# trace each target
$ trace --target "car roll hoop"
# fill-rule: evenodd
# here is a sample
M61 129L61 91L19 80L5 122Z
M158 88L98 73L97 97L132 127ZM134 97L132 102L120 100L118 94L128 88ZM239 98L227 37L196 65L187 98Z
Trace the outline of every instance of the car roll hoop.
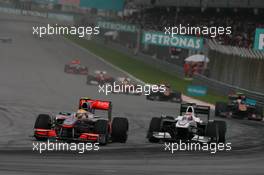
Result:
M182 103L180 109L180 115L182 115L184 113L189 112L187 111L192 110L193 114L193 115L198 114L207 115L207 119L209 122L210 118L210 106L197 105L194 103Z

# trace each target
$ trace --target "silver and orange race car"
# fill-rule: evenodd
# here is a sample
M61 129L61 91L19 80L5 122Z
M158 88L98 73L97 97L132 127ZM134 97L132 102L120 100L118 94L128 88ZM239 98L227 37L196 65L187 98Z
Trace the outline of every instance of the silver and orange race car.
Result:
M125 143L127 139L128 133L129 124L127 118L116 117L112 119L112 104L110 101L94 100L87 98L81 98L79 102L79 109L77 112L69 113L60 113L52 117L52 116L45 114L39 114L35 122L34 131L34 137L40 141L44 141L49 139L56 140L71 142L95 142L101 145L105 145L110 142L116 142Z
M88 75L88 67L83 65L82 66L80 60L76 59L74 60L73 60L66 64L64 68L64 72L67 73L73 74Z

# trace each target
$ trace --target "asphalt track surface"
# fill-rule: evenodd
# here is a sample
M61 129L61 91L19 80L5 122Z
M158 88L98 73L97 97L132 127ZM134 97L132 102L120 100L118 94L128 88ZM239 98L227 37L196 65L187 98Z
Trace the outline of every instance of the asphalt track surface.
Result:
M81 49L63 38L54 36L42 39L32 36L32 26L37 24L29 21L29 17L16 18L0 14L0 37L12 37L13 43L0 43L0 120L0 174L121 174L222 174L263 174L264 125L260 122L230 119L226 120L228 125L227 141L232 143L232 150L227 152L218 152L214 154L207 152L193 152L179 151L172 154L164 150L164 144L149 144L146 139L146 133L151 117L157 117L162 114L177 115L179 111L179 104L147 101L144 97L112 94L108 96L98 93L98 87L85 85L85 76L72 75L63 73L64 64L75 58L80 59L82 63L88 66L91 71L99 69L105 70L115 76L125 76L120 72L104 63L85 50ZM77 109L78 99L83 96L88 96L92 98L111 100L113 104L113 116L128 117L130 125L129 136L126 144L113 143L101 148L96 152L88 152L81 154L74 152L46 152L41 154L32 151L32 129L36 116L40 113L55 113L61 111L73 111Z

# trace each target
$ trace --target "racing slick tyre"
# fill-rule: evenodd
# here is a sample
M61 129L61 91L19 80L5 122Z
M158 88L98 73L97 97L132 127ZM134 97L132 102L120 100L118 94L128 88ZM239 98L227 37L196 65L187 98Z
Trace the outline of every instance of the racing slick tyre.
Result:
M218 133L219 137L218 143L225 143L226 139L225 140L226 131L227 125L226 127L226 122L224 121L214 121L217 125L218 129Z
M68 71L69 67L68 65L65 65L64 70L65 74L66 73L70 72Z
M227 112L227 104L224 102L216 102L215 109L215 116L220 116L221 112Z
M113 119L112 126L112 136L111 134L113 142L115 142L126 143L128 135L127 133L129 128L129 126L128 119L126 118L116 117Z
M51 129L51 117L48 115L44 114L40 114L40 116L39 114L35 122L34 129ZM42 141L47 140L47 138L44 138L35 136L36 139Z
M211 121L213 122L208 122L207 126L206 127L205 136L210 137L213 142L220 143L225 143L226 124L224 121Z
M155 143L159 142L159 139L158 139L154 137L153 136L153 132L160 132L161 122L161 118L153 117L151 120L148 131L147 136L148 140L150 141L148 142Z
M153 101L160 101L160 97L158 94L156 95L153 96Z
M256 114L261 116L262 120L264 116L263 117L264 112L263 114L263 108L260 106L256 106Z
M93 76L89 75L88 74L86 81L87 84L89 85L98 84L98 83L95 79ZM95 83L96 81L97 83ZM93 84L93 82L94 82L94 83Z
M182 102L181 93L179 92L174 92L172 98L171 97L171 102L177 103L181 103Z
M150 95L146 95L146 99L149 100L154 101L155 95L151 94Z
M95 124L94 129L95 127L95 133L99 134L99 144L102 145L106 145L108 142L109 131L108 122L107 120L98 120Z
M37 118L35 122L34 128L37 129L35 128L42 129L51 129L51 117L48 115L44 114L40 114Z
M218 128L216 122L212 121L214 122L208 122L206 126L205 132L205 136L212 138L210 139L217 142L218 138L219 138L218 135Z
M146 95L146 99L149 100L151 100L151 96L150 95Z

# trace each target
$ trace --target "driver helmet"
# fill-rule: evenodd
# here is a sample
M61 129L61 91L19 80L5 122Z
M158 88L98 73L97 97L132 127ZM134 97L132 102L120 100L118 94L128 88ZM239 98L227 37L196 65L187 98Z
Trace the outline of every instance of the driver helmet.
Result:
M186 116L188 120L192 120L193 119L193 115L192 117L194 111L192 110L194 110L192 106L189 106L186 111L185 116Z
M76 117L77 119L81 119L86 118L87 114L87 111L83 109L79 109L76 113Z
M240 95L240 99L243 100L247 99L246 98L246 96L244 95Z
M123 81L124 84L126 84L130 83L130 79L127 77L125 77Z
M82 109L84 110L92 113L92 110L91 103L87 102L82 104Z

